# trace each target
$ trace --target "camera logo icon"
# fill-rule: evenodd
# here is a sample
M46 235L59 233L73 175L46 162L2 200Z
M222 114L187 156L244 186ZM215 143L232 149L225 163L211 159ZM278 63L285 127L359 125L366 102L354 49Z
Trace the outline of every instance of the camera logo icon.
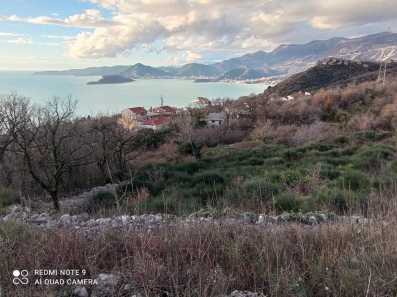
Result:
M21 284L25 285L28 284L29 281L27 277L28 277L28 273L29 274L27 270L14 270L12 274L13 274L14 278L13 279L13 283L16 285Z

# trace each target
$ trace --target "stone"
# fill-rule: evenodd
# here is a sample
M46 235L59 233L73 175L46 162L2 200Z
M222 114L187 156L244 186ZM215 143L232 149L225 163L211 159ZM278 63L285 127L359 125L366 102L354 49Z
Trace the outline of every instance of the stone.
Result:
M59 221L63 222L67 222L71 220L71 216L69 214L65 214L60 217Z
M359 218L357 221L358 224L364 224L365 225L369 223L367 222L369 222L367 218Z
M227 296L230 297L258 297L258 295L259 294L248 291L240 291L236 290L234 291L229 295Z
M110 218L100 218L98 219L94 222L98 223L99 226L107 225L111 223L112 221L112 219Z
M87 291L85 287L83 286L76 286L73 290L73 296L78 297L87 297L89 296Z
M340 216L342 217L339 217L340 222L344 224L346 224L350 223L350 221L349 217L345 216Z
M92 219L88 221L87 220L86 224L88 227L92 227L100 225L99 224L99 222L95 221L97 220Z
M37 214L30 217L29 221L39 225L42 224L46 224L50 219L49 215L47 213L43 213L39 215Z
M105 296L115 296L119 289L118 287L121 285L121 278L118 276L114 274L99 274L97 278L95 279L97 283L96 287L95 288L95 292L91 295L94 296L100 297Z
M56 220L51 220L49 221L45 224L46 228L54 228L58 226L58 221Z
M12 205L11 204L8 208L8 211L11 213L21 212L22 211L22 207L20 205L16 204Z
M310 216L309 219L309 223L312 225L317 225L319 224L318 219L314 216Z
M253 219L251 218L252 217L246 214L244 214L243 219L244 222L248 224L253 224L254 220L253 222Z
M121 218L121 221L124 226L129 224L130 220L130 216L124 215L123 215L119 218Z
M269 224L269 218L263 215L260 215L258 219L255 223L256 225L263 226L267 224L268 222Z

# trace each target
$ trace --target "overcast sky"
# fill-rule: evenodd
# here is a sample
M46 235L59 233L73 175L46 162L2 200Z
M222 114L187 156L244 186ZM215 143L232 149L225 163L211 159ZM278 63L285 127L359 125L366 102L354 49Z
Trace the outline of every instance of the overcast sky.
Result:
M281 44L303 44L315 39L326 39L334 37L343 37L352 38L385 31L390 27L392 32L397 32L397 6L395 0L223 0L0 0L0 70L58 70L96 66L131 65L139 62L152 66L179 65L194 62L207 64L261 50L269 52Z

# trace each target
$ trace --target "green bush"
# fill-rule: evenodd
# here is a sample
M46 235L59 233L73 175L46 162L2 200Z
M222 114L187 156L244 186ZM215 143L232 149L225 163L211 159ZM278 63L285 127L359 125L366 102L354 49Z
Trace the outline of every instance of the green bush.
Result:
M88 207L88 212L92 214L98 212L102 210L106 210L112 208L117 205L116 204L116 199L113 193L109 192L99 192L91 197Z
M264 165L266 166L270 166L279 165L285 164L285 160L283 158L279 157L272 157L270 158L269 158L264 161Z
M176 171L185 172L191 175L198 172L200 170L204 168L205 168L202 163L196 162L189 162L181 164L180 164L174 167Z
M333 141L336 144L340 145L347 144L349 140L349 138L343 135L338 135L340 136L336 136Z
M307 211L329 210L340 214L344 214L349 211L354 211L358 208L362 209L366 202L366 196L362 193L358 193L348 190L344 189L334 188L328 189L324 187L318 187L312 191L306 202Z
M296 170L293 170L289 169L291 170L286 170L282 172L281 173L280 181L283 183L290 185L299 180L303 178L302 177L301 173Z
M369 184L369 180L368 179L363 172L356 170L352 169L348 169L344 171L343 171L339 177L339 184L342 189L349 189L355 191L360 189L364 189L368 188Z
M275 206L277 211L280 212L298 212L302 209L304 202L304 200L300 197L291 193L281 193L275 197Z
M254 178L244 182L240 187L245 193L249 193L267 198L268 199L272 197L274 195L278 194L280 190L280 186L274 183L272 183L260 178Z
M353 135L362 143L368 142L379 141L390 137L394 134L392 132L388 131L366 131L362 132L358 132Z
M0 187L0 208L12 205L13 204L19 204L20 202L20 198L16 191L9 188L6 188Z
M367 169L376 168L380 165L382 161L387 160L394 156L395 153L393 148L387 146L381 145L376 145L367 147L360 149L354 157L354 167L357 168Z
M355 154L359 149L361 147L357 146L349 146L351 147L344 148L341 153L344 156L351 156Z
M320 173L320 177L323 179L328 179L332 180L338 178L340 175L340 169L339 169L334 166L330 164L324 164L321 166Z
M222 184L225 182L225 178L220 174L216 172L209 171L205 171L205 172L195 174L193 177L191 182L192 186L194 186L200 183L207 184L205 185L211 186L215 184Z

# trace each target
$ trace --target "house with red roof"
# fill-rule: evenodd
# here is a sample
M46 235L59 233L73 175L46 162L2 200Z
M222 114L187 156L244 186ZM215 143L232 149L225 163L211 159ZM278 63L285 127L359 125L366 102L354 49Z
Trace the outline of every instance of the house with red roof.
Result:
M133 108L128 108L124 110L121 112L122 118L129 119L135 119L139 121L142 120L146 120L147 118L148 111L142 107L131 107Z
M156 117L150 118L138 124L138 129L147 128L155 130L160 130L165 128L174 120L170 117L162 115Z
M176 114L176 110L177 111L175 108L168 106L159 106L161 107L154 108L150 110L150 112L161 115L172 115Z
M134 128L139 124L137 123L142 122L148 119L148 111L142 107L131 107L133 108L128 108L123 110L121 113L121 118L119 118L117 122L125 128L128 129L132 129Z

